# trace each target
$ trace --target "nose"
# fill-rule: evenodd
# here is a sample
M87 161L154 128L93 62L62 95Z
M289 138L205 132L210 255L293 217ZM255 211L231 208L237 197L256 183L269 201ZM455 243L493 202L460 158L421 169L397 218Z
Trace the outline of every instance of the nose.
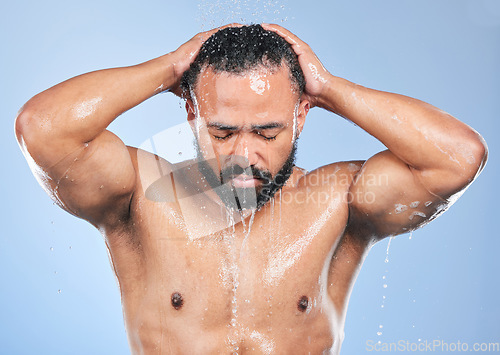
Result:
M252 142L252 139L245 134L240 134L238 138L235 141L233 149L233 153L235 156L244 157L247 162L248 166L257 165L259 157L257 150L257 146L256 142Z

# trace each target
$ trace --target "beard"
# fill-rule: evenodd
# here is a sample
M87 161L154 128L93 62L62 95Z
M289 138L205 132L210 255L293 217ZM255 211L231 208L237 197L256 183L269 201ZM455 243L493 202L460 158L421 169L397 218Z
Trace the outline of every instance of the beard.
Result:
M203 156L197 141L194 142L198 158L198 168L209 184L216 192L226 206L231 209L236 209L240 211L244 209L260 209L274 196L276 192L282 188L291 176L295 164L297 148L297 139L295 139L290 152L285 162L274 177L268 170L260 169L252 165L245 168L238 164L233 164L222 169L218 175L214 171L209 163ZM261 182L260 186L242 188L233 186L232 179L239 176L244 176L255 179Z

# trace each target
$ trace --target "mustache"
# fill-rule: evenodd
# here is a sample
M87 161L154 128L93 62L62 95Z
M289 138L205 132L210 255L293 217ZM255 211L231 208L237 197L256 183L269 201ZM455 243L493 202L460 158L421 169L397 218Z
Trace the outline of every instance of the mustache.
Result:
M248 166L246 169L237 164L235 164L225 168L221 170L220 175L222 182L231 180L233 178L240 175L246 175L256 179L263 180L266 184L270 183L272 179L272 174L268 171L262 170L254 166Z

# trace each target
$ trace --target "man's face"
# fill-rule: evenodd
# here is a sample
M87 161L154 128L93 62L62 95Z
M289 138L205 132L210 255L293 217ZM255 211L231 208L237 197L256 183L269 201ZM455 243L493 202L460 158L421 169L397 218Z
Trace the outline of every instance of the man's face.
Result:
M293 167L296 140L302 129L309 105L306 100L300 101L298 94L293 91L288 69L284 66L272 72L264 68L239 75L227 73L215 73L210 69L202 70L192 97L187 103L188 117L196 136L199 152L206 166L208 165L220 184L225 184L230 187L231 195L236 198L237 208L260 208L288 178Z

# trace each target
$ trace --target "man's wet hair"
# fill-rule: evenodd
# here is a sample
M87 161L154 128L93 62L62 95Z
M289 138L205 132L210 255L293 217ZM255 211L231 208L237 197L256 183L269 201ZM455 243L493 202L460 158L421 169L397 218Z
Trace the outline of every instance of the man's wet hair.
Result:
M273 71L280 69L283 64L288 67L293 88L300 96L303 92L305 87L305 79L296 54L290 44L278 34L264 29L260 24L239 27L230 27L219 30L207 39L201 47L197 56L188 69L182 76L181 85L184 97L190 97L190 90L194 90L200 73L202 69L209 67L216 73L226 72L237 75L244 74L255 69L264 68Z

